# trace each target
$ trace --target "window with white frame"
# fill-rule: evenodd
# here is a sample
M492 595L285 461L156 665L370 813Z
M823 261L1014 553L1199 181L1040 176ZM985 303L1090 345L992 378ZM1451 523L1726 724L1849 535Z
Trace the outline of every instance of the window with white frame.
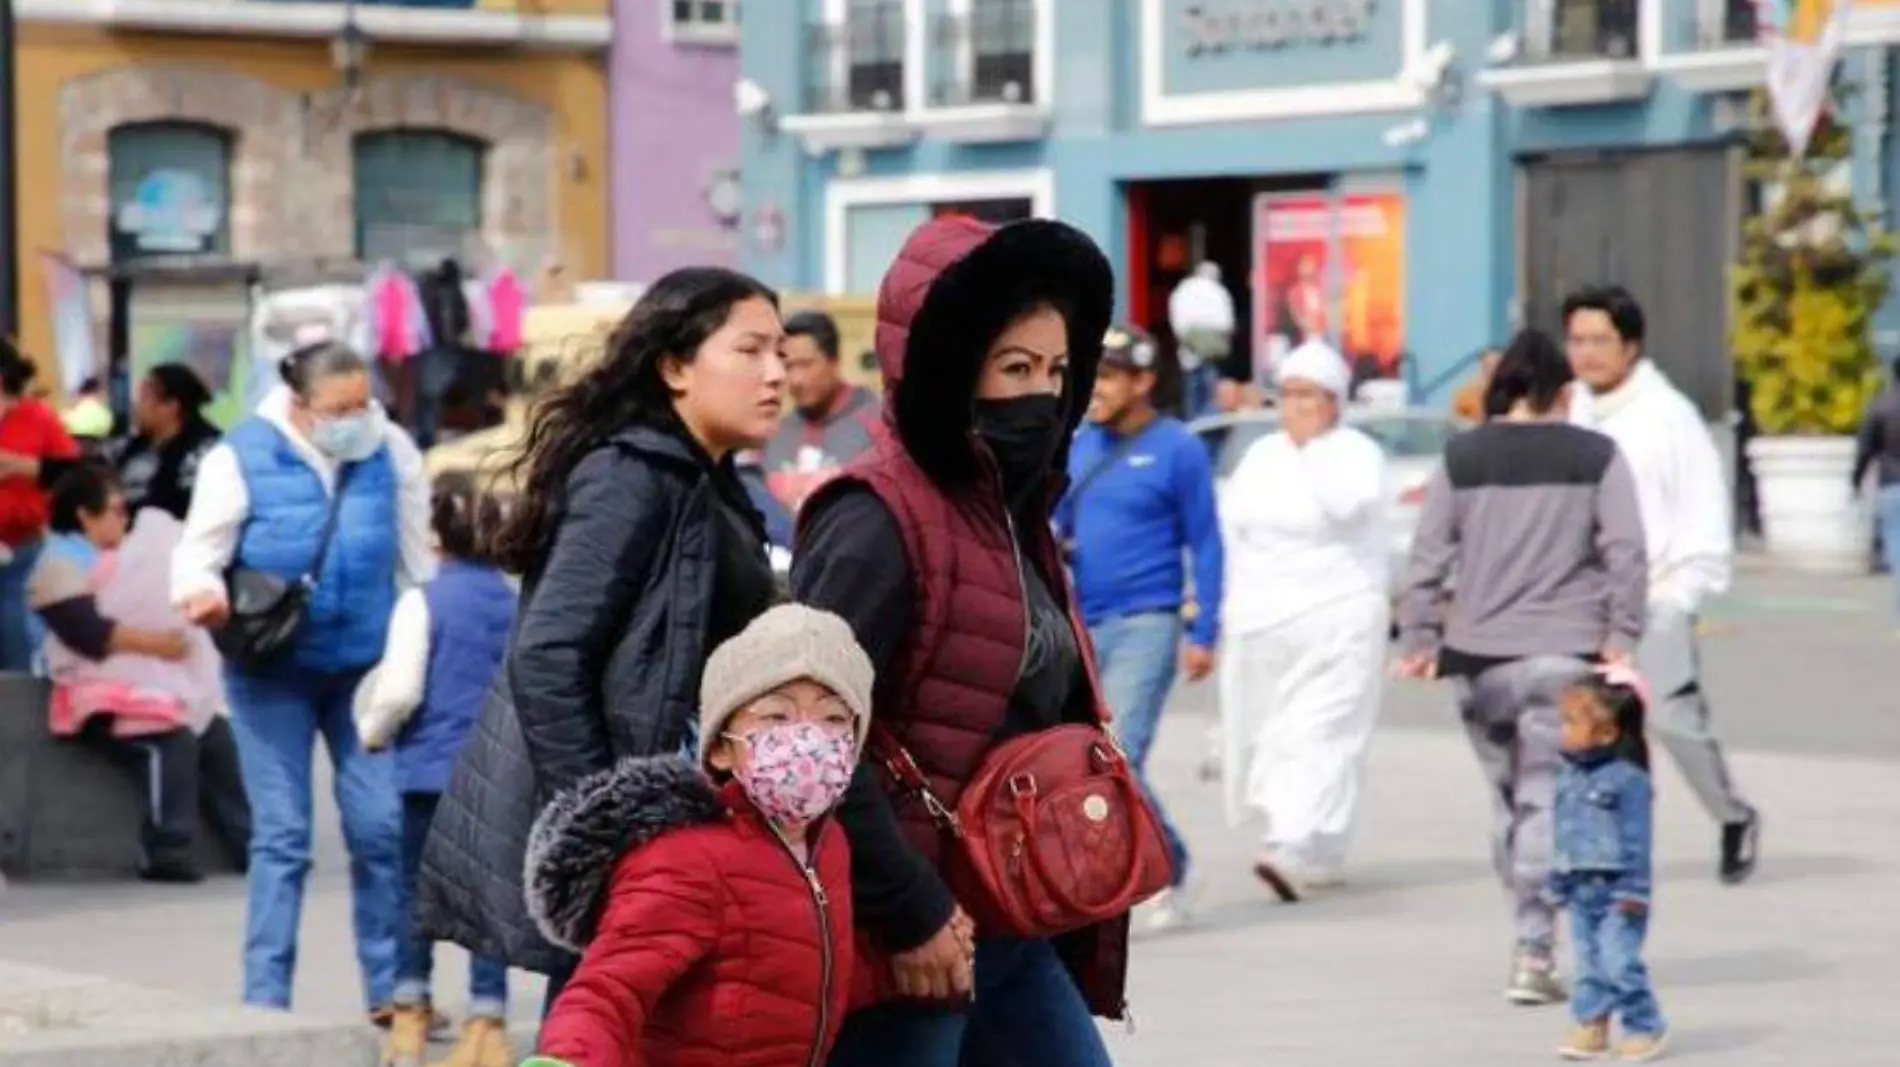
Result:
M687 43L736 44L738 39L739 0L660 0L667 8L666 25L668 40Z
M1036 0L970 0L970 36L972 48L970 96L973 101L1001 101L1007 103L1027 103L1033 101L1033 60L1036 24Z
M904 106L904 70L905 48L903 0L850 0L846 10L847 95L851 110L900 111Z

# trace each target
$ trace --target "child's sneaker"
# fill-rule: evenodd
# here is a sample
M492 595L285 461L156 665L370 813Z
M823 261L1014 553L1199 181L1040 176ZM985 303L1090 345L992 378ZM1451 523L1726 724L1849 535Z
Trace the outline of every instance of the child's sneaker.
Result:
M1573 1027L1558 1051L1561 1058L1573 1061L1599 1060L1605 1057L1610 1050L1608 1019L1602 1021L1581 1023Z
M504 1021L495 1018L476 1017L468 1020L459 1039L446 1058L431 1067L513 1067L515 1062Z
M1648 1062L1659 1058L1664 1052L1666 1040L1666 1033L1658 1032L1649 1034L1636 1034L1626 1035L1618 1047L1618 1058L1624 1062Z
M390 1016L389 1031L386 1039L382 1063L387 1067L422 1067L429 1035L430 1011L426 1006L401 1006L393 1009Z

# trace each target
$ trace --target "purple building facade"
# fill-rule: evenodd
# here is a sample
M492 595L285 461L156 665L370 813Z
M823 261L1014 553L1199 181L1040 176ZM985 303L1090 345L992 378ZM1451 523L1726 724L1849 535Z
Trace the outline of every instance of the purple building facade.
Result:
M648 283L671 269L688 265L737 265L740 257L739 120L735 110L734 87L739 75L737 3L727 0L615 0L609 75L611 268L616 279Z

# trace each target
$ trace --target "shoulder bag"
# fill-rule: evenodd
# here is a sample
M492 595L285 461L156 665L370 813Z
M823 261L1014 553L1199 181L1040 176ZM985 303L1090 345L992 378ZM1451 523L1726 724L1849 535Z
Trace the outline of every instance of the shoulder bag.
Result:
M887 727L873 723L869 748L902 790L922 803L952 846L946 853L946 878L954 895L983 930L1031 938L1053 937L1121 916L1173 883L1172 860L1161 826L1121 748L1101 723L1066 724L1008 739L987 754L953 810L942 803L913 759Z
M335 531L350 467L340 469L313 558L301 577L290 581L276 574L245 567L231 567L226 574L226 591L229 614L227 621L211 633L214 643L227 663L246 668L263 667L288 650L300 628Z

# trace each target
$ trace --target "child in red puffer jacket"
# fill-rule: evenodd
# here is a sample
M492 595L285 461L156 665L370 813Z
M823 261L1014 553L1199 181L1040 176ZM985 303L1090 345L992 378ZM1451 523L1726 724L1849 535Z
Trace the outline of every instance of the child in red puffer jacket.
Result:
M853 963L849 849L841 829L827 816L849 783L869 723L873 668L848 626L834 614L788 604L768 611L709 656L702 682L698 764L680 756L628 759L555 798L538 819L530 840L527 867L529 907L544 935L584 955L543 1025L535 1067L799 1067L824 1061L843 1019Z

